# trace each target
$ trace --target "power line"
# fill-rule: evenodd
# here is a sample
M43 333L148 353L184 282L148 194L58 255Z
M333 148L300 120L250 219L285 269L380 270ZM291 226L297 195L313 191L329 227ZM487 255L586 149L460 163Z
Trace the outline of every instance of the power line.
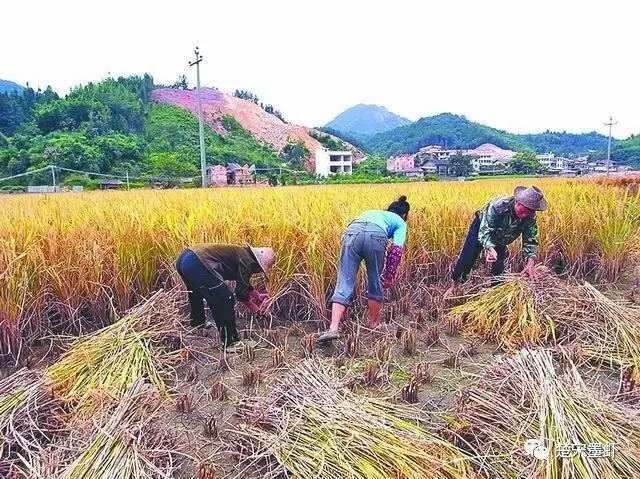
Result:
M206 168L205 146L204 141L204 132L201 97L200 72L200 63L203 59L202 55L200 55L198 46L195 51L196 60L193 62L189 62L189 66L196 65L197 79L197 99L199 122L200 153L201 159L201 164L202 186L204 189L207 185Z
M80 174L97 176L102 177L119 179L130 180L144 180L149 178L137 177L131 177L127 175L123 176L114 175L91 172L61 167L54 165L49 165L39 169L28 171L27 172L2 178L0 178L0 181L3 181L27 176L35 174L44 171L51 170L53 177L54 185L55 187L55 170L71 172Z
M51 167L49 166L19 174L13 175L8 177L0 178L0 181L3 181L22 177L29 176L29 175L44 171L49 169Z

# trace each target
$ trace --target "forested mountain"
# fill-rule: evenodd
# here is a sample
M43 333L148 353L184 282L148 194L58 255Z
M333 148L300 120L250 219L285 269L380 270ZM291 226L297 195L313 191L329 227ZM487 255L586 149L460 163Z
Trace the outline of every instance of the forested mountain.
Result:
M484 143L492 143L502 148L517 150L530 149L538 153L553 152L559 155L576 155L585 154L592 150L606 149L607 137L597 133L574 134L563 132L546 132L538 134L515 134L470 121L466 117L447 113L423 118L412 124L362 139L362 146L368 151L385 155L393 155L403 153L416 153L420 148L430 145L438 145L448 148L474 148Z
M344 111L325 126L325 128L357 136L366 135L372 135L410 124L410 120L399 116L389 111L384 106L359 104Z
M20 93L25 87L11 81L5 80L0 79L0 94L3 93L10 93L16 91L14 92Z

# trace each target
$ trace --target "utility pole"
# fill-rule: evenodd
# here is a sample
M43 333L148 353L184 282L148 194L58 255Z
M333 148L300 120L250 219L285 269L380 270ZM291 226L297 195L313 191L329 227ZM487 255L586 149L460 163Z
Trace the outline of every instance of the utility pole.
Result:
M130 188L130 184L129 179L128 169L126 172L126 173L127 190L131 189Z
M53 188L53 192L56 192L56 184L55 167L52 165L50 165L52 177Z
M202 55L200 55L198 46L195 51L196 60L193 62L188 62L190 66L196 65L197 79L197 100L198 106L199 126L200 148L201 160L202 186L203 188L207 187L206 164L205 152L203 119L201 98L200 85L200 71L199 67L200 63L203 59Z
M616 124L617 124L617 122L613 122L613 118L611 115L608 123L604 123L605 126L609 126L608 144L607 157L607 176L609 176L610 167L611 159L610 161L611 151L612 126Z

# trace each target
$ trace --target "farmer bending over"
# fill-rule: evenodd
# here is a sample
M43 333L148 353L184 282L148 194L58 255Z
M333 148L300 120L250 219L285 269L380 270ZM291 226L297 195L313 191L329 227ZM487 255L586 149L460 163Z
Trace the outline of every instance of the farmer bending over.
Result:
M522 235L522 251L526 264L523 272L533 278L536 274L535 263L538 246L538 232L536 220L536 211L544 211L549 208L541 190L534 186L530 187L519 186L514 189L513 196L503 197L492 200L476 213L459 256L452 274L453 284L449 291L454 291L460 283L466 281L471 270L480 253L484 250L486 259L491 266L491 271L493 278L493 285L498 283L497 277L504 272L506 259L508 254L507 246Z
M329 342L339 337L339 323L349 305L354 292L357 275L361 261L365 261L367 271L369 326L374 329L378 325L383 293L382 289L392 285L401 256L407 233L406 219L411 208L404 195L388 207L387 211L379 210L366 211L349 224L342 238L337 284L332 299L331 327L317 339L321 342ZM390 238L392 243L387 253L387 243ZM380 277L384 267L384 277Z
M205 327L205 313L203 299L207 301L220 334L222 348L229 352L241 352L245 345L239 338L237 331L234 306L236 298L253 313L259 313L269 295L260 293L251 286L250 279L253 274L266 273L275 261L275 254L271 248L254 248L250 246L244 246L221 244L202 244L185 249L178 257L176 263L177 271L187 287L190 306L190 326L195 327ZM235 296L223 280L236 280Z

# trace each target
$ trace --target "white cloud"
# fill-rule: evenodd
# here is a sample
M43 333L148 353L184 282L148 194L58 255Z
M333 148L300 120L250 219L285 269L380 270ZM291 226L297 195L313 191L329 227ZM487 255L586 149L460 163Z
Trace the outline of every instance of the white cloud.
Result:
M202 83L225 90L247 88L278 108L293 122L309 125L322 125L346 108L360 102L382 104L397 113L412 119L448 111L515 133L554 130L607 132L602 123L612 114L618 122L613 132L617 138L640 132L639 69L637 65L637 29L633 22L640 16L640 3L628 1L539 0L535 2L452 0L445 2L327 0L320 2L273 0L268 2L243 0L185 2L114 0L107 2L26 0L2 5L3 28L0 32L0 77L41 87L49 84L63 94L76 84L99 80L105 76L150 72L158 82L171 83L183 72L195 81L195 72L186 65L198 44L205 59L202 65Z

